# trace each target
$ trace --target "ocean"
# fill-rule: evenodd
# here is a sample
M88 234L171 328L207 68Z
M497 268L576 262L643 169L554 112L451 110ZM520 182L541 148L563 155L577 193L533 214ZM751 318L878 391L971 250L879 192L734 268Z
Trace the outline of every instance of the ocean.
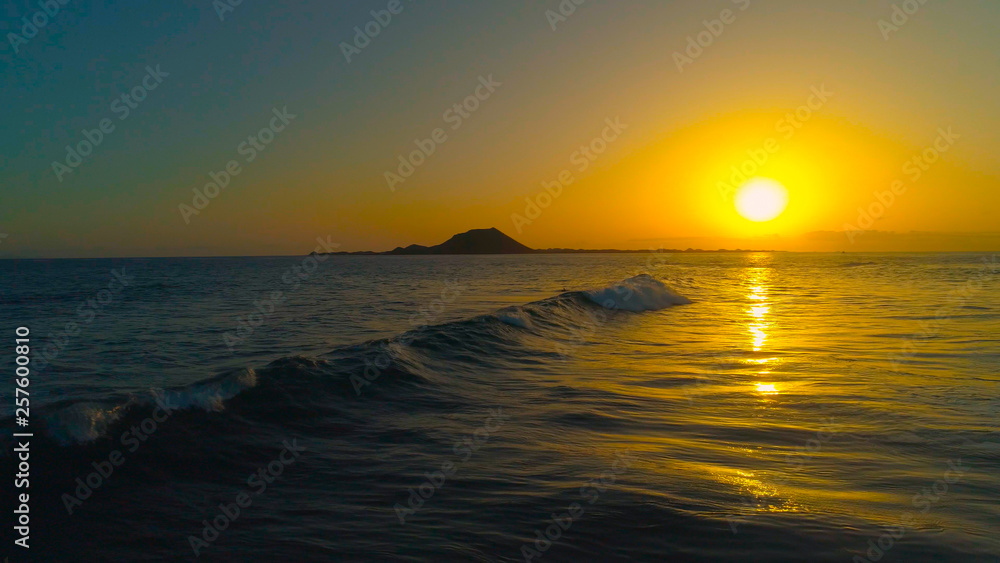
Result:
M3 551L13 561L453 561L1000 562L1000 270L994 254L657 253L505 256L325 257L0 261L0 283L7 377L2 400L4 504ZM31 432L30 491L30 550L13 547L17 440L12 432ZM28 426L15 425L13 359L18 326L30 332L30 415Z

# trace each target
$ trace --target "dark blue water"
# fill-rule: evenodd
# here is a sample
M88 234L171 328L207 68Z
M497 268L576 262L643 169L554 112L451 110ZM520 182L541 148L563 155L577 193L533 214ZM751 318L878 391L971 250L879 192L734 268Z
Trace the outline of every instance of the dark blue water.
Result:
M561 256L198 259L58 261L0 261L5 362L12 372L15 327L31 329L31 443L31 550L12 546L13 383L3 385L4 549L16 561L533 561L998 561L1000 302L995 256L977 254L666 254Z

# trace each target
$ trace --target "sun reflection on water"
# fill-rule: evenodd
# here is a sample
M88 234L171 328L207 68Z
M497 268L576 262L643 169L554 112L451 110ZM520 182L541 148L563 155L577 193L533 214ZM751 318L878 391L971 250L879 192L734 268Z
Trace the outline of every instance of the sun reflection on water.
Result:
M768 283L770 275L770 269L766 268L753 267L748 269L746 276L750 292L746 297L753 303L747 310L749 317L748 329L752 336L753 351L757 352L761 351L768 338L768 331L771 325L768 318L771 308L769 298L769 290Z
M756 389L759 393L767 395L774 395L778 394L778 390L774 384L770 384L758 383Z
M745 309L747 322L747 329L750 335L753 353L765 352L774 323L771 317L772 305L770 296L772 269L763 266L768 257L755 256L751 267L747 268L743 275L746 284L748 305ZM776 384L767 382L774 364L778 362L778 356L745 358L743 362L749 366L758 366L757 374L763 381L754 382L756 392L764 396L779 395L779 390Z

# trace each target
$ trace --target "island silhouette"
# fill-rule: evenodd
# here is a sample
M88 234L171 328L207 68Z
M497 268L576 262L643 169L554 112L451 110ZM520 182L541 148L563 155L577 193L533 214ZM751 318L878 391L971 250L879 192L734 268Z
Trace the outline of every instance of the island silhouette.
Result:
M774 252L770 250L725 249L707 250L689 248L684 250L674 249L623 250L615 249L571 249L563 248L533 249L517 241L496 228L476 229L455 235L443 243L433 246L426 246L415 244L382 252L370 251L319 253L313 252L309 254L317 255L390 256L433 255L490 255L513 254L635 253L692 252Z

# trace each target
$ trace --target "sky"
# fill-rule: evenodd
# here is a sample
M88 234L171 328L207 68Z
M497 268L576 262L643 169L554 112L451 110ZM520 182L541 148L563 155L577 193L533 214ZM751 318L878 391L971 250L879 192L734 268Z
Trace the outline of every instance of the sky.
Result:
M308 253L322 239L342 250L386 250L415 243L431 245L469 229L495 227L534 248L768 248L805 251L996 250L1000 245L997 211L1000 203L1000 5L993 0L863 1L722 0L694 1L612 0L510 2L409 0L272 2L208 0L170 2L71 0L53 15L41 13L38 1L12 0L1 10L4 123L0 131L0 258L287 255ZM733 205L733 191L751 178L771 178L788 188L789 204L776 220L758 223L742 218Z

